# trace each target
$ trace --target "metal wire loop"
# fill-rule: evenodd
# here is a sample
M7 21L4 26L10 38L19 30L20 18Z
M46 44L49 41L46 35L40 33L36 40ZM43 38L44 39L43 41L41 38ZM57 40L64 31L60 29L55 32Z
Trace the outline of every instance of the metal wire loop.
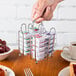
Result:
M23 32L23 25L26 32L26 25L27 24L23 23L21 25L21 32Z

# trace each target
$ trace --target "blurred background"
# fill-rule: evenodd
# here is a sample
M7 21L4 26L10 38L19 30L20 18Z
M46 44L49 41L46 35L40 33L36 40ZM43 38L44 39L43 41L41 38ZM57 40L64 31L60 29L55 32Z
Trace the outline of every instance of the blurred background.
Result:
M30 23L31 21L31 15L32 7L34 3L37 0L0 0L0 39L6 40L10 46L12 46L13 49L19 48L17 47L18 41L18 30L20 29L20 25L23 23ZM52 27L55 27L56 31L56 38L55 45L55 49L63 49L61 48L65 45L67 45L72 41L76 41L76 0L65 0L60 3L58 5L55 10L54 15L51 21L47 21L43 22L46 29L47 30L48 30Z

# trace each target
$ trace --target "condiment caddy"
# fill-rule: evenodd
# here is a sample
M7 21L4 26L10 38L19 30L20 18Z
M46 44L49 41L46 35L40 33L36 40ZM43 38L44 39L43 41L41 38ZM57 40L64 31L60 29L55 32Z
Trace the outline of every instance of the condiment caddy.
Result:
M31 57L37 61L41 60L49 56L52 56L53 50L54 52L54 47L55 39L56 31L54 27L51 28L49 32L45 30L43 23L35 24L37 23L33 22L27 25L25 23L21 24L20 30L18 32L18 48L22 54L23 53L25 55L31 54L30 55Z

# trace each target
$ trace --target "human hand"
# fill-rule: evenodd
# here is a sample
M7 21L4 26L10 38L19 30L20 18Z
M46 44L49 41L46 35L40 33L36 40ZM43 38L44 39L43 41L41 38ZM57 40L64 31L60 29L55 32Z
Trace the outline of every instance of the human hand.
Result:
M44 20L50 20L52 18L54 9L55 9L57 5L61 0L39 0L34 4L32 12L32 20L35 20L36 23L39 23Z

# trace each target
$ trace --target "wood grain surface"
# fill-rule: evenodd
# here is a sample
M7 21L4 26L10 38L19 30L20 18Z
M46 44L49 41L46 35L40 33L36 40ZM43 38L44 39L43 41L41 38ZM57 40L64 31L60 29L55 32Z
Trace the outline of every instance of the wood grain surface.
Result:
M11 55L6 59L2 61L0 61L0 64L6 66L10 68L14 71L16 76L25 76L24 73L24 68L30 68L31 70L34 75L35 76L58 76L59 71L63 69L64 67L69 66L69 62L65 61L62 57L61 59L60 53L61 55L61 51L59 50L55 51L52 57L46 58L44 60L40 61L36 64L35 60L31 59L30 56L31 55L25 56L23 55L19 56L19 50L14 50L12 54L11 52Z

